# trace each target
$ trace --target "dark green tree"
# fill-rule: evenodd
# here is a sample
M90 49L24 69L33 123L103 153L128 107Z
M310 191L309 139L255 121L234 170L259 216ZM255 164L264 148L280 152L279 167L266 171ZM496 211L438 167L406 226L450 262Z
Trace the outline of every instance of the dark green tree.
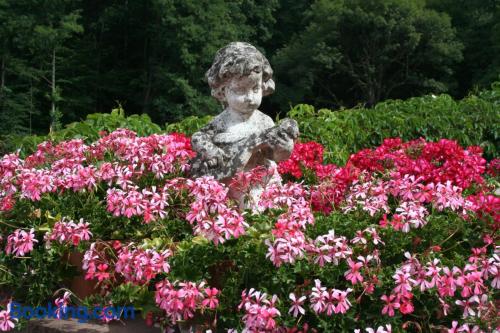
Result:
M361 103L372 105L381 100L388 98L402 98L432 92L437 93L446 91L452 83L450 79L453 64L461 60L462 45L456 38L448 16L425 7L425 2L418 0L317 0L307 13L307 23L304 29L293 37L291 42L277 53L273 60L278 77L278 85L276 101L283 106L301 101L307 101L320 106L336 107Z
M29 53L27 46L27 41L29 38L29 32L33 22L30 18L24 15L22 1L18 2L6 0L0 0L0 134L12 133L21 134L30 133L32 128L31 124L32 116L37 114L35 105L37 91L36 86L35 71L29 65L28 59L25 54Z
M475 87L484 88L488 88L493 81L498 81L500 73L500 0L429 0L429 6L439 11L447 13L452 19L452 23L457 31L457 36L464 45L463 56L463 60L454 66L455 77L458 84L455 94L458 98L466 95L471 88Z
M261 109L270 114L287 110L290 104L302 102L334 108L362 103L370 105L387 98L403 98L428 93L450 92L461 98L473 87L485 88L500 75L500 0L299 0L240 0L234 1L212 0L109 0L0 0L0 133L42 133L63 123L81 120L89 113L108 112L120 102L128 113L147 113L158 123L177 121L187 116L215 113L221 108L211 96L204 77L217 49L231 41L242 40L256 45L271 61L278 86L274 96L265 99Z
M75 34L82 33L83 29L82 25L78 22L80 18L80 10L75 7L75 1L71 0L38 0L39 10L33 13L36 22L33 28L32 40L32 44L34 55L33 59L38 62L39 77L48 84L49 90L47 94L50 102L50 131L58 129L61 124L60 122L62 115L58 105L62 98L61 89L58 83L56 74L59 63L68 58L64 57L58 57L60 53L64 54L68 40ZM67 76L64 80L71 80Z
M278 0L267 1L245 0L230 2L219 0L207 1L153 0L139 1L113 1L105 3L98 1L87 1L82 4L82 18L85 34L73 43L80 51L73 58L80 80L73 90L65 92L65 100L60 104L82 116L90 112L107 112L118 100L129 113L146 113L159 123L178 120L187 115L214 113L219 107L210 95L204 76L217 49L234 40L245 40L261 46L272 37L274 25L273 12L278 5ZM83 89L91 100L83 100L80 93Z
M154 0L152 12L157 13L146 38L144 72L138 84L142 89L142 103L143 111L148 113L159 122L177 120L188 115L201 115L214 112L220 108L210 94L204 75L210 66L216 51L231 41L244 40L258 45L270 39L273 23L272 12L277 5L277 1L248 1L229 2L221 0L201 1L174 1Z
M0 127L1 133L21 133L45 130L58 126L60 117L58 102L62 100L60 87L75 79L74 73L59 71L71 57L71 41L75 33L82 33L82 27L78 22L79 17L78 2L66 0L0 0L0 39L2 43L0 47L1 66L0 103ZM50 126L45 115L49 115Z

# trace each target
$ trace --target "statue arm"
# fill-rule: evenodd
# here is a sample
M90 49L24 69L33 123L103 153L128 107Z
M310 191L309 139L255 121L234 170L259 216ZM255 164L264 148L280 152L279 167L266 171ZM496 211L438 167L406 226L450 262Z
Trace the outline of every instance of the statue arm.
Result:
M293 150L294 145L294 141L298 138L299 133L297 124L295 120L286 119L277 126L273 127L268 133L268 142L270 149L267 153L271 153L272 157L270 159L278 162L289 158Z
M197 152L201 160L208 166L212 167L218 164L223 162L226 158L226 154L221 148L214 144L213 139L217 132L217 127L212 123L206 126L192 136L191 141L193 150Z

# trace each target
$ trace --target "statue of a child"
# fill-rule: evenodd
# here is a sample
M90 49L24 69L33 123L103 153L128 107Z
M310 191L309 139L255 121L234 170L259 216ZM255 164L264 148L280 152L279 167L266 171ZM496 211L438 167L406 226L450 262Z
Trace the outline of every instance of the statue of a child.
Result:
M288 159L293 149L294 141L298 136L298 126L294 120L286 119L277 126L271 118L257 109L261 103L262 97L273 93L275 85L272 76L273 72L267 59L253 46L247 43L239 42L233 42L219 50L211 67L206 74L213 96L224 104L225 109L207 125L192 136L192 147L198 153L191 165L191 175L195 177L210 175L221 181L226 182L237 172L250 170L258 166L272 167L277 162Z

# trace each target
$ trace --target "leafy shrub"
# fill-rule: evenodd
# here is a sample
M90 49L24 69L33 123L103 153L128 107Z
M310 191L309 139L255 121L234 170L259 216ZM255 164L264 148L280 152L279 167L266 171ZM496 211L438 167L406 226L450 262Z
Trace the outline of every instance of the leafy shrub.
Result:
M495 158L500 149L500 82L492 85L492 90L469 96L459 101L455 101L448 95L416 97L404 101L396 100L391 100L379 103L372 109L358 108L333 111L326 109L315 110L312 106L301 104L295 107L287 114L298 121L303 140L308 141L314 140L324 145L327 151L325 160L338 164L344 164L352 153L364 148L370 148L380 145L385 138L399 137L406 141L422 137L433 142L443 138L457 140L462 146L478 145L484 149L484 156L488 159Z
M167 124L165 125L167 134L168 133L174 132L183 133L187 135L190 136L196 132L204 126L210 122L213 117L211 116L198 117L196 116L190 116L185 118L179 122Z
M126 116L123 107L119 106L108 113L99 113L87 115L86 120L69 124L63 129L44 136L8 136L0 142L1 151L5 153L21 149L21 156L25 156L35 151L38 144L44 141L49 140L56 142L71 139L81 139L88 143L97 140L103 132L111 132L119 128L126 128L132 130L141 136L145 136L161 132L161 127L153 123L147 114Z

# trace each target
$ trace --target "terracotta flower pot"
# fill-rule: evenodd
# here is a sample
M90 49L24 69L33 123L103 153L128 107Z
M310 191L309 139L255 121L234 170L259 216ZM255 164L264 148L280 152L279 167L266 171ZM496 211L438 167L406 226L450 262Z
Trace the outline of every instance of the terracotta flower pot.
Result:
M76 251L73 251L68 254L68 263L77 268L78 274L72 278L69 282L69 289L78 297L82 299L92 295L98 294L99 290L97 287L98 279L85 280L85 272L82 268L84 253Z
M69 264L76 267L78 274L71 279L71 280L67 282L69 288L76 296L80 298L84 298L93 295L99 294L102 290L101 286L98 285L99 281L96 279L85 279L86 272L82 268L83 263L84 253L76 250L73 250L64 256ZM113 248L114 239L109 241L99 241L96 245L96 249L103 250L108 247ZM118 284L123 281L119 279L114 281L113 285Z
M227 278L228 273L232 270L234 270L236 266L234 260L223 260L218 262L217 262L209 267L208 270L210 274L211 278L208 280L208 284L212 287L222 290L223 287Z

